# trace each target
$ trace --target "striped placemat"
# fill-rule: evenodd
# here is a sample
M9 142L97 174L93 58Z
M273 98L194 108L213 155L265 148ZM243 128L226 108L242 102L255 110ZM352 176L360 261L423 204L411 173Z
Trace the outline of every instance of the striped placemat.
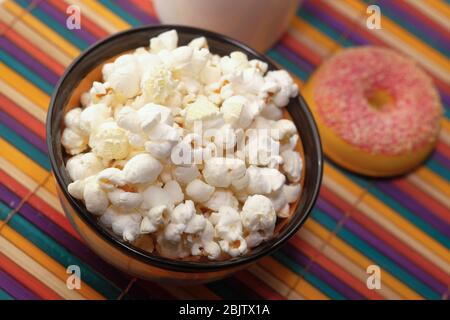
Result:
M446 109L438 146L426 164L407 176L388 180L370 180L346 172L327 161L320 197L312 215L301 230L279 251L248 269L222 281L193 287L176 287L151 283L132 278L106 264L86 247L66 220L56 197L54 181L50 177L45 138L44 122L50 94L64 68L86 47L109 34L135 26L158 23L150 1L143 0L57 1L5 0L0 7L0 299L103 299L168 298L245 299L252 298L275 299L447 299L450 292L450 111L450 4L445 1L432 0L400 1L381 0L376 2L382 13L382 30L371 30L366 27L366 9L373 1L350 0L306 1L300 9L289 30L268 55L293 74L301 85L322 60L341 47L371 44L388 46L414 58L433 77ZM81 290L69 290L66 285L68 265L80 265L82 272ZM81 8L81 30L66 29L67 8L72 3ZM381 290L369 290L366 285L368 265L378 265L381 270Z

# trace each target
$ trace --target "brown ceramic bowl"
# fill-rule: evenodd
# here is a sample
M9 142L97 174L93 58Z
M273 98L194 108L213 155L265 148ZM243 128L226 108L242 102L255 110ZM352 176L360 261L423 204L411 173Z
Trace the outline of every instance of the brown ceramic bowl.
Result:
M150 38L168 30L177 29L180 44L185 44L194 38L201 36L206 37L211 51L217 54L226 55L233 51L242 51L252 59L256 58L268 63L270 71L277 67L265 57L239 42L221 35L204 30L187 27L167 26L149 26L127 30L113 35L95 44L82 53L67 69L55 89L51 100L46 123L47 141L53 174L57 182L58 193L65 213L79 234L96 253L111 264L133 275L144 279L181 284L205 282L220 279L244 267L273 252L289 239L305 221L314 205L321 184L323 156L318 131L310 111L302 97L292 99L286 109L286 116L292 118L299 131L301 142L298 148L303 155L304 167L304 175L302 179L303 190L297 203L293 206L290 218L278 225L274 237L268 241L253 249L247 255L223 261L190 261L169 259L153 254L123 240L102 226L94 216L87 211L82 201L73 198L67 191L67 186L71 181L65 167L65 154L60 142L63 125L64 114L72 108L79 106L80 95L89 89L93 81L101 79L101 68L104 63L123 53L141 46L148 46Z

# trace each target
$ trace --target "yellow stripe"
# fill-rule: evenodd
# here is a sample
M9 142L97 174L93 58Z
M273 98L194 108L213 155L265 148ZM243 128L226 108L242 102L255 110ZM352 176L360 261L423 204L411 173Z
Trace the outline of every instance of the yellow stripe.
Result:
M9 163L14 163L17 168L31 178L38 184L42 183L51 173L41 167L33 161L2 138L0 138L0 156L6 159ZM57 195L55 183L53 179L49 178L43 185L48 191L55 195Z
M75 0L65 0L65 1L69 6L70 4L79 6L83 15L84 16L93 21L95 21L96 24L109 33L114 33L120 31L120 29L115 26L108 21L104 19L99 19L98 14L97 12L93 10L87 5L87 1L81 2L83 1Z
M305 228L324 240L330 245L336 249L362 268L365 269L370 265L376 264L374 262L364 256L341 240L337 237L331 235L329 231L313 220L309 219L305 224ZM407 299L423 299L420 295L415 292L382 268L381 267L382 282L388 284L388 286Z
M60 279L65 282L67 279L68 275L66 272L65 267L60 264L51 258L29 241L20 234L11 228L7 225L4 225L2 229L0 230L0 234L21 250L25 252L34 260L38 263L42 265ZM104 297L89 286L86 283L82 282L81 287L78 292L88 299L104 299Z
M296 29L301 33L313 39L315 43L320 43L321 46L326 48L329 53L330 53L339 48L341 46L330 38L299 17L295 17L292 22L292 26Z
M53 194L46 190L46 189L38 186L40 185L31 178L17 168L10 162L4 158L0 156L0 168L7 173L7 175L11 177L19 183L30 192L34 192L42 201L46 203L54 209L63 216L65 216L62 208L58 198Z
M365 269L361 268L357 265L348 259L342 254L329 245L324 245L324 241L316 236L311 232L305 228L302 228L297 234L298 237L302 239L308 243L317 250L321 252L321 254L332 260L343 269L358 280L365 284L368 276ZM392 299L396 300L401 299L401 296L399 295L387 285L383 283L383 285L377 292L385 298L388 299Z
M450 197L450 185L447 181L443 179L433 172L425 167L419 167L415 172L418 176L436 188L449 197Z
M288 298L287 297L291 291L289 287L274 276L261 267L256 264L253 264L249 269L250 272L262 282L284 297Z
M76 57L80 52L77 48L60 36L50 28L43 23L37 19L29 12L24 12L25 10L16 4L12 2L4 2L4 7L12 13L16 15L23 15L21 19L36 31L48 39L52 43L68 54L72 58Z
M112 12L96 1L85 1L84 4L89 7L95 12L102 16L102 17L110 22L114 25L120 30L128 29L132 26Z
M426 1L426 3L427 5L432 7L438 12L443 14L445 18L446 16L447 18L447 22L450 16L450 6L449 6L444 2L446 1L438 0L428 0L430 1Z
M366 205L375 210L374 214L385 217L391 225L397 226L402 231L407 234L411 235L408 244L412 248L418 250L418 246L423 245L438 256L434 259L433 259L436 264L440 265L442 269L450 274L450 253L447 249L424 233L424 232L416 227L378 199L370 194L366 194L361 202L356 206L365 213L368 213L367 208L363 207ZM439 262L442 258L443 262ZM412 245L414 241L416 244Z
M48 95L23 78L14 71L8 67L3 63L0 62L0 75L2 79L12 87L23 94L28 97L42 109L46 111L48 107L50 100Z
M20 93L0 78L0 92L22 108L38 120L43 123L45 123L46 117L46 111L41 108L31 101L25 96Z
M0 252L1 252L24 270L33 276L64 299L78 300L85 299L77 290L69 290L65 282L58 278L43 266L38 263L31 258L24 252L20 250L9 241L2 236L0 236Z
M415 227L393 210L368 193L363 196L358 198L347 189L342 187L325 174L323 181L324 185L340 197L351 203L362 213L379 225L388 232L390 232L410 247L444 270L450 270L450 266L441 257L447 250L430 238L419 229ZM425 240L425 242L421 241L417 238L418 234L421 240ZM435 248L438 252L434 252Z
M414 7L423 14L424 14L439 24L440 24L445 28L449 30L450 30L450 21L448 18L450 15L450 13L444 14L445 10L440 10L433 7L432 6L432 1L428 0L429 1L406 0L408 4L409 5ZM440 0L435 0L435 2L438 1L442 1Z
M12 29L21 35L27 40L35 46L41 49L42 51L51 53L52 58L58 62L62 65L68 65L72 59L64 52L60 51L58 47L49 42L43 37L38 34L24 23L18 20L14 21L15 17L9 12L7 10L0 6L0 19L7 25L11 25Z
M431 65L427 63L427 65L431 71L448 83L450 80L450 63L448 59L437 51L424 43L397 25L391 20L384 15L382 18L382 29L378 30L381 33L374 32L374 35L390 35L396 37L400 42L390 43L396 45L398 49L400 49L407 54L413 55L415 51L414 57L423 59L420 59L423 64L431 59L438 65ZM339 2L339 5L349 9L346 14L350 14L349 10L353 9L358 12L365 12L367 5L358 0L350 0L343 2ZM410 48L404 48L406 43ZM365 20L360 22L365 24ZM403 46L400 44L403 40Z
M318 299L325 300L329 298L307 282L302 279L295 273L271 257L265 257L257 264L265 270L273 274L277 278L288 286L298 292L299 294L307 299Z

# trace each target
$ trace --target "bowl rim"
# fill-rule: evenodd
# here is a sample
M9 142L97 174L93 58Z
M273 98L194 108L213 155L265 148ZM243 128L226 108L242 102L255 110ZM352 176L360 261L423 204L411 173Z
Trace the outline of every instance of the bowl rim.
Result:
M222 271L226 269L234 268L248 264L272 253L294 235L310 215L319 194L323 172L323 153L318 128L311 112L304 99L299 92L297 99L311 128L317 161L317 171L313 173L317 178L313 186L311 200L303 210L304 214L297 221L293 219L284 227L287 228L274 239L274 243L263 250L227 260L206 262L178 260L155 255L126 242L121 241L110 233L106 228L99 225L91 213L68 193L67 187L61 174L62 168L58 167L54 153L52 138L52 116L59 111L55 103L64 80L90 52L115 39L131 35L136 32L149 31L166 31L174 29L178 32L185 32L227 43L236 46L245 53L250 53L260 60L268 63L269 67L276 70L280 69L267 57L237 40L228 37L208 30L180 25L161 25L136 27L113 34L96 42L83 51L65 70L54 89L50 101L46 119L46 140L53 174L63 195L72 207L74 212L101 238L124 253L145 263L164 269L180 272L203 272ZM299 215L297 208L293 215Z

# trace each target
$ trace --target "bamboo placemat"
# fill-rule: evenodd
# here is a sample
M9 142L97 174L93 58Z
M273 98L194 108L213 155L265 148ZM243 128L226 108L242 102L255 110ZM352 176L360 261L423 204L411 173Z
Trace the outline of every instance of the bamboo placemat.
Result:
M146 0L116 1L6 0L0 6L0 275L0 299L79 299L192 298L225 299L229 298L300 299L448 299L450 283L450 61L450 4L445 1L365 1L357 0L306 1L300 9L289 30L268 54L277 63L290 71L301 85L322 60L341 47L371 44L388 46L414 58L433 77L445 107L445 117L436 150L424 165L409 175L400 178L384 180L370 180L351 174L326 161L324 178L320 196L312 215L295 237L279 251L250 268L222 281L194 287L177 287L153 284L132 278L109 266L87 248L66 220L58 202L53 179L49 179L49 164L45 142L44 122L50 94L64 68L87 46L111 33L135 26L158 23L151 2ZM82 268L82 285L80 290L69 290L66 286L66 266L77 264ZM66 9L71 3L81 7L82 30L67 30L66 25ZM378 4L382 13L382 30L370 30L366 26L368 4ZM368 265L378 265L381 269L381 290L369 290L366 285Z

